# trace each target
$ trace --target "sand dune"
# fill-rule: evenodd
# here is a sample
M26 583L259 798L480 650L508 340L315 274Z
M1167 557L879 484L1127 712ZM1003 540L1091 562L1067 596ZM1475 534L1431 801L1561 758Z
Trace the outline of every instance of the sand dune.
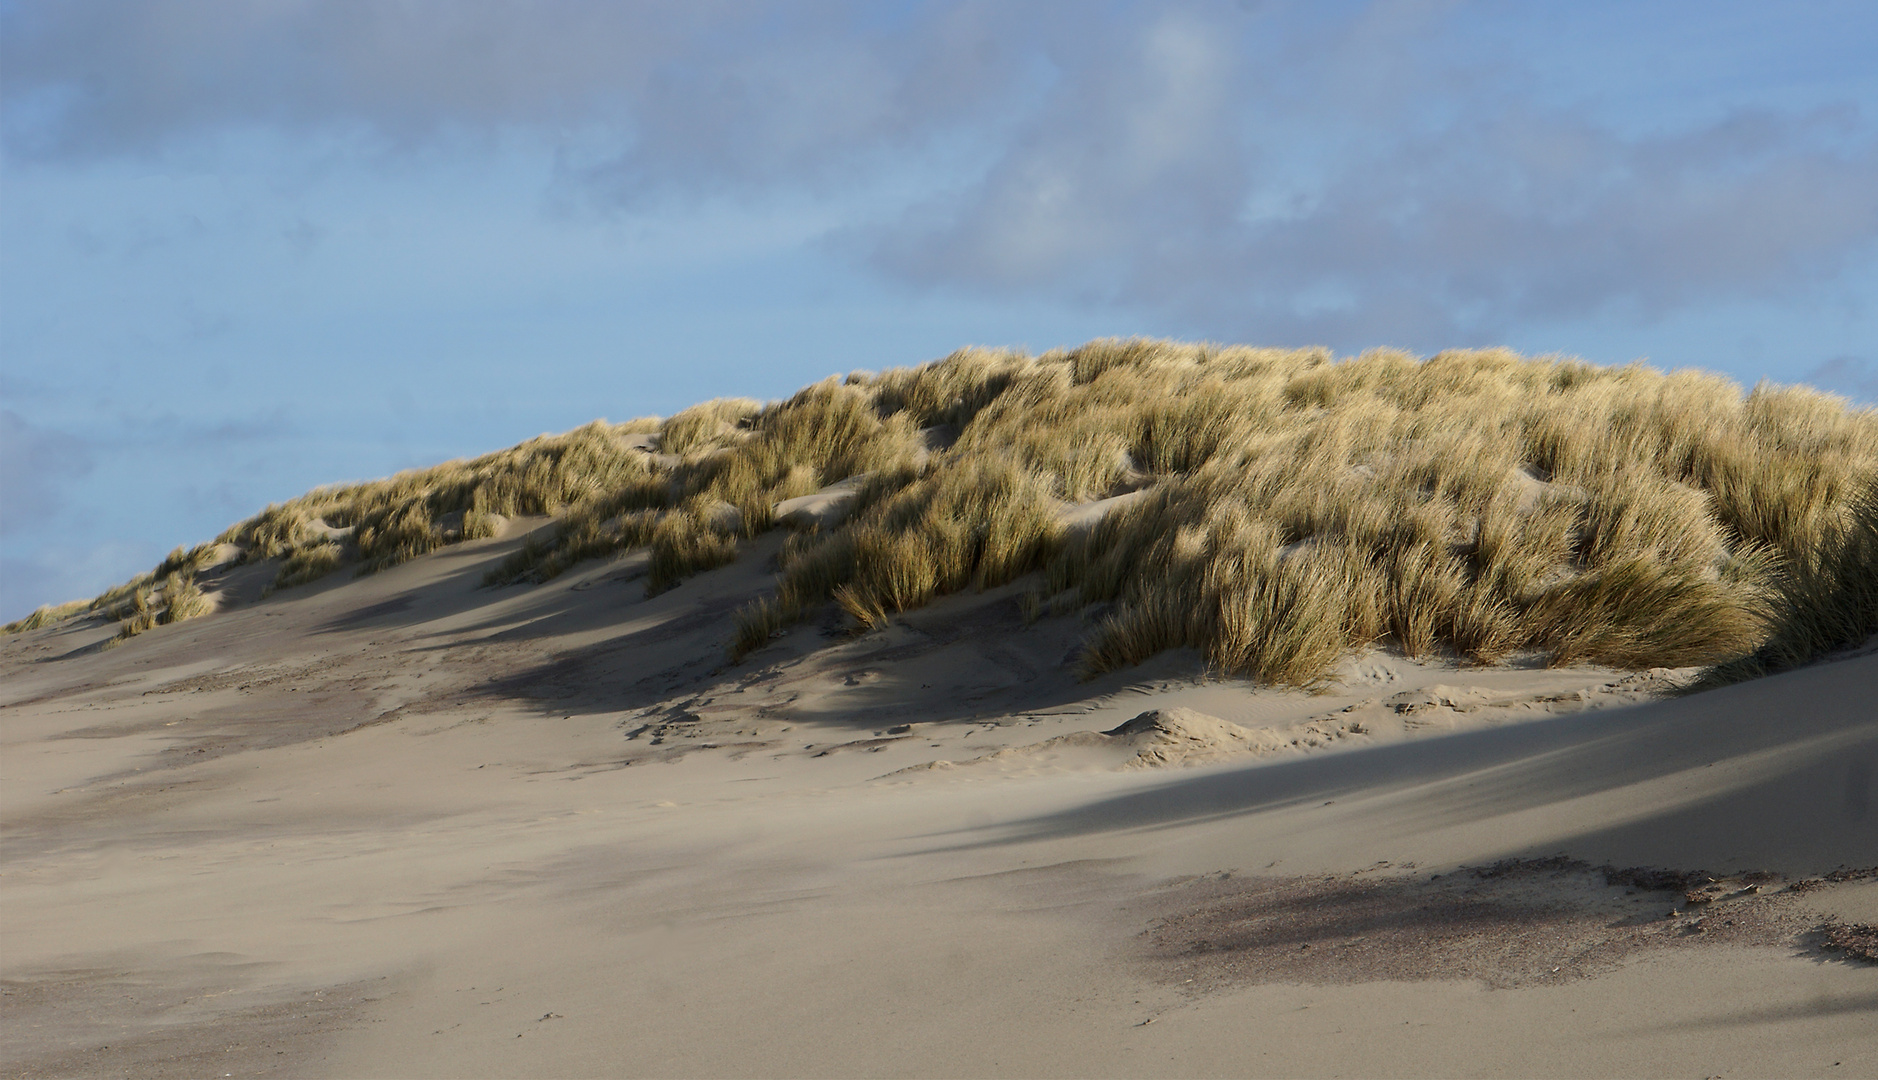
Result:
M456 545L378 574L261 598L256 566L203 576L222 610L101 650L112 627L74 620L0 643L0 904L7 1075L1878 1075L1878 967L1825 947L1828 927L1878 922L1878 651L1702 694L1671 696L1688 672L1461 667L1371 652L1344 663L1320 693L1201 678L1190 652L1080 683L1067 660L1082 630L1074 613L1025 625L1015 586L947 597L858 638L806 622L734 666L722 661L728 614L767 586L775 536L751 542L737 562L645 599L643 555L585 564L540 588L483 589L482 574L541 521L521 519L497 538Z

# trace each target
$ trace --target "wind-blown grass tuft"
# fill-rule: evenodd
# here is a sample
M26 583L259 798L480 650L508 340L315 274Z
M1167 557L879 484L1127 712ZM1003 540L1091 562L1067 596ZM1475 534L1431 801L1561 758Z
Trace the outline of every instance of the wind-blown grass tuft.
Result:
M34 630L63 621L91 609L91 601L79 600L57 605L43 605L25 617L0 627L0 632L11 634Z

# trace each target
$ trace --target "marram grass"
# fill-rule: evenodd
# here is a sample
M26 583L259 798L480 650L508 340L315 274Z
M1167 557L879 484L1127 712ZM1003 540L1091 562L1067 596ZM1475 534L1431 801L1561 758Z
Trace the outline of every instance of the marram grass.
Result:
M835 609L864 629L946 594L1028 579L1027 617L1082 611L1092 622L1081 664L1088 675L1127 666L1170 648L1196 649L1217 672L1308 685L1354 649L1385 642L1412 656L1447 652L1482 664L1536 649L1558 664L1593 662L1625 667L1712 665L1713 678L1737 678L1794 665L1878 632L1878 415L1806 388L1740 387L1715 375L1520 357L1504 350L1455 351L1424 359L1386 350L1336 362L1328 353L1109 339L1040 356L973 348L921 367L828 380L768 406L742 398L706 402L666 420L592 425L467 462L307 494L237 525L218 539L248 560L279 559L276 588L289 588L349 564L364 574L458 541L493 535L508 516L554 517L488 575L489 585L546 581L581 561L649 547L651 592L735 559L739 542L774 528L774 504L852 477L861 481L839 516L799 530L782 547L775 590L737 614L731 651L739 659L797 620ZM186 569L168 564L87 606L156 624L157 582ZM1070 506L1127 493L1108 513L1068 525Z

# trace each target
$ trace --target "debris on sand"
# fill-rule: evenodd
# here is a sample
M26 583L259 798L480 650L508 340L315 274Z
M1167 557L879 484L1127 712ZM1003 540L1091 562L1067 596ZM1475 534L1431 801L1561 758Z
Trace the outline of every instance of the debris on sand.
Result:
M1619 869L1611 866L1600 867L1608 886L1624 886L1646 891L1668 891L1693 892L1715 880L1703 871L1687 871L1648 867L1632 867Z
M1822 949L1841 954L1848 958L1870 962L1878 962L1878 925L1835 923L1823 925L1819 931L1819 944Z
M1122 765L1124 769L1154 768L1204 763L1243 753L1274 753L1291 748L1289 742L1270 729L1251 729L1186 707L1172 707L1147 711L1102 734L1106 738L1120 744L1139 748L1137 754Z

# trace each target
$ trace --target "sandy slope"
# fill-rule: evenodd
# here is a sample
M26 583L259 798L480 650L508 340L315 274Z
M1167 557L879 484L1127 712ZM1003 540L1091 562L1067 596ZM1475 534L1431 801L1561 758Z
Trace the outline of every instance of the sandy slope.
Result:
M1819 952L1811 933L1825 921L1878 922L1878 880L1845 871L1878 866L1878 654L1860 656L1725 691L1660 700L1674 673L1457 669L1370 655L1321 695L1196 680L1184 655L1080 685L1063 662L1081 630L1075 615L1024 628L1009 590L947 600L880 633L850 640L805 626L737 667L723 665L724 615L767 581L761 543L735 565L645 601L630 557L532 589L484 590L475 584L514 538L451 549L374 577L330 581L260 602L253 570L229 576L226 611L100 652L104 627L51 628L0 644L0 998L7 1075L1616 1075L1878 1075L1878 968ZM1666 891L1634 876L1609 885L1601 865L1704 871ZM1099 736L1155 708L1178 723Z

